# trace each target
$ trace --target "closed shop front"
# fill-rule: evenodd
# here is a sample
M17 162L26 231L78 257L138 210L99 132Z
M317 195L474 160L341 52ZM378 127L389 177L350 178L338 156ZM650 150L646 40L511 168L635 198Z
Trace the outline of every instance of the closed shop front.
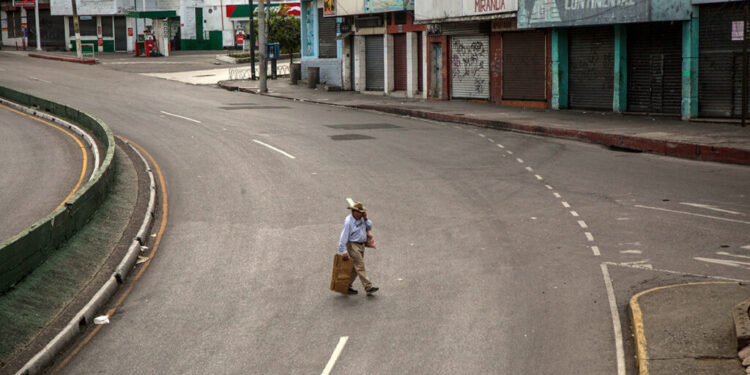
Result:
M570 28L569 37L569 106L573 108L611 110L613 106L614 66L614 30L612 26L605 26L601 27Z
M64 22L64 18L60 16L51 16L49 9L39 9L40 16L41 44L43 47L64 49L65 43ZM27 9L27 19L29 27L29 38L28 42L30 47L36 47L35 22L35 14L33 9Z
M506 32L502 34L502 100L529 100L542 101L546 100L546 36L544 31L531 31L527 32Z
M319 32L319 58L337 58L337 51L336 34L337 32L336 17L324 17L323 12L323 8L318 8Z
M475 35L473 36L455 36L451 37L451 57L450 61L451 83L451 98L460 98L489 99L490 80L489 59L489 35Z
M742 103L742 53L743 43L741 35L744 12L743 2L723 3L700 6L699 35L699 91L699 115L703 117L726 118L732 117L737 118L741 117Z
M365 85L367 91L380 91L384 90L384 36L381 34L377 35L369 35L365 37L366 59L366 75L365 77L366 81Z
M682 23L655 23L627 25L628 76L628 94L627 103L629 111L640 112L663 113L679 114L681 109L681 96L682 84L681 80L682 62Z
M393 44L394 76L395 80L394 85L395 90L407 90L407 59L406 38L406 34L393 34Z

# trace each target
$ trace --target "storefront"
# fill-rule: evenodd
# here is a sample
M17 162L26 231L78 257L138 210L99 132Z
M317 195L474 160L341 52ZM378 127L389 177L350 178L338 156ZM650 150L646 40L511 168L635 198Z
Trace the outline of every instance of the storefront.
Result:
M502 101L529 101L546 102L547 96L547 35L545 31L533 30L535 31L519 31L502 33Z
M612 110L613 104L614 64L614 32L612 26L603 26L599 27L592 27L574 28L569 30L569 107L576 109L589 109Z
M381 33L380 35L369 35L365 36L365 52L366 56L365 65L365 87L367 91L383 91L385 88L385 76L384 53L384 37Z
M700 5L699 58L699 113L700 117L723 118L741 118L742 104L742 68L744 3L740 1ZM747 102L750 104L750 94Z
M445 99L474 99L501 102L505 97L503 78L509 77L503 72L504 47L503 35L498 32L506 29L505 22L501 22L498 30L494 26L498 20L513 20L514 13L518 8L517 1L489 2L469 0L416 0L415 11L416 22L427 24L426 69L429 85L426 91L428 96ZM527 96L518 91L524 83L519 81L509 83L508 88L510 96L519 96L511 101L523 100ZM513 61L520 61L521 57L518 48L510 47L514 55L508 57L508 74L515 76L514 68L518 69ZM539 89L543 99L545 87L542 83ZM541 78L543 82L545 75L542 67ZM544 43L541 52L544 57Z
M627 78L628 87L627 92L627 101L628 111L654 113L679 114L681 107L682 39L682 23L649 23L628 25L627 30L628 71Z

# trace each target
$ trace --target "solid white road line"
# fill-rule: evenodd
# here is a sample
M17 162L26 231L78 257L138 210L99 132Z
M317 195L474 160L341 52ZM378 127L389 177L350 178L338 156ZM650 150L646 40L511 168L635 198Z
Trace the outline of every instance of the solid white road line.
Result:
M186 117L180 115L174 114L168 112L162 111L160 111L160 113L178 118L197 123L202 123L201 121Z
M599 256L601 255L598 246L592 246L591 248L595 256Z
M718 276L714 276L703 274L696 274L670 270L664 269L660 269L651 267L647 267L643 265L624 263L605 262L604 264L611 266L615 266L624 267L642 270L646 270L659 272L680 275L714 279L717 280L729 281L740 282L750 282L750 280L746 280L729 278Z
M731 260L714 259L710 258L694 257L693 259L704 262L724 265L727 266L735 267L739 268L750 269L750 263Z
M35 77L31 76L28 77L32 80L34 80L50 84L53 84L51 83L53 82L49 81Z
M725 218L706 215L698 214L688 212L666 209L657 207L653 207L640 205L635 205L635 207L647 209L663 211L667 212L676 213L694 216L713 219L731 222L743 224L750 224L750 221L745 221Z
M743 215L744 217L744 214L740 212L722 209L719 208L711 205L702 204L686 202L680 202L681 205L692 206L692 207L701 208L709 210L736 215Z
M296 157L282 150L270 145L255 139L253 139L253 142L257 143L275 151L276 151L290 158L291 159L296 159Z
M342 336L339 341L332 355L323 371L320 375L329 375L334 366L336 361L341 353L345 345L348 340L348 336Z
M566 208L570 208L570 204L568 202L564 201L561 202L564 207Z
M620 319L611 279L608 271L607 264L602 263L601 268L607 292L613 324L617 359L617 375L626 375L622 330Z
M579 215L576 211L572 211L572 209L570 212L572 216L577 217L579 217Z
M594 239L593 235L589 232L585 232L585 236L587 237L588 241L593 242L594 240Z
M587 223L586 225L585 221L579 220L578 223L581 227L581 228L585 229L588 228Z
M750 256L736 254L732 254L727 252L718 252L715 254L720 255L735 257L740 258L750 259Z

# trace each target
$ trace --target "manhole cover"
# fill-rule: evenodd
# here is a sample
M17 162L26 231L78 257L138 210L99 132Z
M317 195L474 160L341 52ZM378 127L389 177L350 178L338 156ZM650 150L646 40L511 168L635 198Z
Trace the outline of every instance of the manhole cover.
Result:
M327 127L335 129L354 130L359 130L382 129L389 129L400 128L402 127L391 124L385 123L366 123L362 124L344 124L330 125L326 125Z
M331 139L336 141L347 140L362 140L375 139L375 138L370 136L358 134L343 134L341 135L335 135L330 137Z
M228 110L232 110L253 109L287 109L291 107L283 106L254 106L256 105L249 106L251 105L242 106L236 105L238 106L228 106L220 107L220 109Z

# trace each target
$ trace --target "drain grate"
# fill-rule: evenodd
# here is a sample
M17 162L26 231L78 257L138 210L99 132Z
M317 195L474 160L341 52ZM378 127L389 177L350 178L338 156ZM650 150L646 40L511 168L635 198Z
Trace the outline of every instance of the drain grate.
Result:
M243 106L237 105L235 106L228 106L220 107L220 109L229 110L233 110L254 109L288 109L291 107L283 106L265 106L247 105Z
M375 139L375 138L370 136L358 134L343 134L341 135L336 135L330 136L331 139L336 141L349 140L364 140Z
M347 124L325 125L328 127L333 129L354 130L360 130L383 129L389 129L402 128L402 127L387 123L366 123L362 124Z

